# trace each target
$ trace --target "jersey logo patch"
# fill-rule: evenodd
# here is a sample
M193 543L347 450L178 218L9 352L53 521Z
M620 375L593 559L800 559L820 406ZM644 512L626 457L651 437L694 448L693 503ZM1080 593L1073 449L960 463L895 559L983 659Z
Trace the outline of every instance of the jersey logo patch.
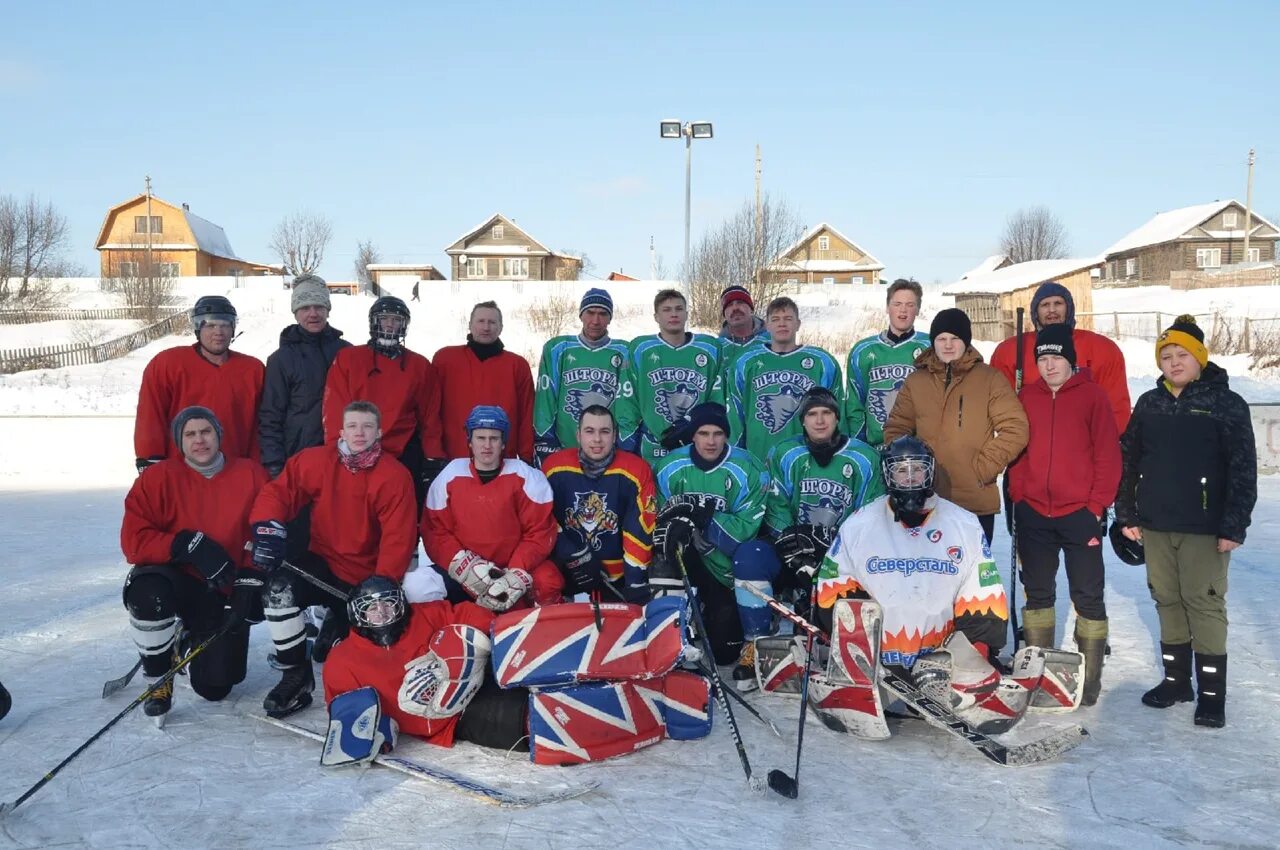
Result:
M1001 580L994 562L987 561L980 565L978 575L980 586L987 587L1001 584Z
M599 550L602 544L601 537L618 531L618 515L609 509L603 494L593 491L584 492L575 493L574 503L566 515L565 525L579 530L593 550Z
M895 387L891 389L879 389L873 388L868 391L867 408L870 413L881 426L887 423L888 416L892 410L900 391L900 387Z
M697 401L698 397L697 388L681 382L672 390L660 389L656 390L654 396L655 411L666 421L670 423L682 418Z
M586 390L572 389L567 391L565 396L564 411L574 422L579 420L584 409L593 405L600 405L606 407L610 407L615 394L615 389L601 383L593 383L590 388Z
M950 560L955 563L959 563L963 561L963 551L961 547L957 546L952 546L947 549L947 554Z
M829 497L820 497L816 504L806 502L801 504L798 511L798 522L802 524L818 525L827 528L833 528L839 523L845 506L840 500Z
M930 542L935 543L939 542L942 537L942 531L939 529L935 529L928 532L927 538Z
M784 385L775 393L767 393L757 396L755 403L755 416L770 434L776 434L788 425L798 410L803 391L794 386Z

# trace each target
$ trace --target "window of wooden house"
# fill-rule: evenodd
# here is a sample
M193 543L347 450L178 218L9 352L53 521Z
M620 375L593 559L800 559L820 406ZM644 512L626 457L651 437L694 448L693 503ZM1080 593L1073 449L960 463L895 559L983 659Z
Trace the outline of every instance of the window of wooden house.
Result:
M466 268L466 275L471 278L479 278L484 277L486 273L484 258L470 258L467 263Z
M865 278L862 276L853 276L851 279L851 284L858 285L863 285L865 282Z
M1197 268L1216 268L1221 266L1221 248L1205 248L1196 250L1196 264Z
M829 237L825 235L818 237L818 251L829 251Z
M822 283L828 285L834 284L836 282L834 277L829 276L822 279Z
M1261 262L1261 249L1256 247L1252 247L1248 249L1246 262L1252 263Z
M523 279L528 277L528 258L504 258L502 261L502 277Z
M147 216L142 215L140 216L135 216L135 233L147 233ZM150 232L154 234L162 233L162 216L150 216L151 227Z
M162 277L176 277L180 276L180 264L176 262L162 262L157 265L158 275Z
M500 225L494 225L491 230L491 235L493 239L500 240L504 238L504 226L499 224Z
M1238 226L1238 214L1235 210L1223 212L1223 224L1225 228L1232 229Z
M139 263L132 261L120 261L117 266L117 274L121 277L133 277L137 275Z
M798 285L799 281L797 278L787 278L785 281L786 285L792 286Z
M1125 277L1128 278L1136 276L1137 270L1137 258L1129 258L1125 260Z

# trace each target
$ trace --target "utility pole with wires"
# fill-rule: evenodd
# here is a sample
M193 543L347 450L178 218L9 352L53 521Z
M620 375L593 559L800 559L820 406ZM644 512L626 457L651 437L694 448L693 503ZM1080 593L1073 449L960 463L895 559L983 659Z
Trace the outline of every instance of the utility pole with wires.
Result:
M656 280L657 276L655 243L653 235L651 235L649 252L650 256L650 267L649 280Z
M152 203L151 178L146 174L145 179L146 209L146 255L145 257L146 269L145 273L148 277L152 275Z
M764 261L763 252L763 220L762 197L762 161L761 148L758 143L756 147L755 170L755 241L757 262L762 265Z
M1246 263L1249 261L1251 221L1251 199L1253 170L1255 159L1255 150L1251 148L1248 154L1248 161L1246 200L1246 212L1244 240L1243 244L1244 250L1242 261Z

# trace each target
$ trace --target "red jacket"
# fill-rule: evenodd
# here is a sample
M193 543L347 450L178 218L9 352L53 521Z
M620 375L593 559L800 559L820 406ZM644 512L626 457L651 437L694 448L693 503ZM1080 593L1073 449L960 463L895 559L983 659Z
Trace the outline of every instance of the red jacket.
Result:
M405 467L385 452L373 468L352 473L342 464L335 445L307 448L289 459L280 475L265 486L254 503L251 516L254 523L270 520L288 522L306 505L313 505L309 549L322 558L336 577L353 585L376 573L401 582L417 546L415 494L411 476Z
M1111 339L1091 331L1075 328L1072 334L1077 360L1077 367L1089 369L1094 382L1104 390L1109 400L1117 433L1123 433L1128 423L1132 408L1127 382L1127 376L1124 358L1120 349ZM1004 374L1011 386L1015 386L1017 335L1003 340L992 354L990 365ZM1034 350L1036 334L1033 330L1023 334L1024 362L1024 388L1038 379Z
M467 344L442 348L435 355L433 361L441 385L443 444L446 458L468 457L470 453L465 431L465 421L472 408L482 404L499 406L507 413L511 428L504 456L511 458L518 457L528 462L533 461L533 432L532 417L534 390L530 365L522 356L505 351L481 361Z
M458 716L439 720L431 720L399 709L398 693L405 676L405 665L428 652L430 640L439 629L454 623L470 624L488 634L494 615L477 605L467 602L452 605L444 600L409 605L409 624L399 640L389 648L377 646L353 631L333 647L323 668L323 680L326 704L343 693L371 685L378 693L382 712L396 720L401 732L421 737L433 744L446 747L452 746Z
M1020 396L1029 421L1030 437L1025 453L1010 468L1010 494L1014 502L1025 502L1038 513L1047 517L1062 517L1085 507L1098 516L1115 500L1121 474L1121 453L1110 402L1102 388L1092 381L1086 370L1073 375L1054 395L1042 378L1024 388Z
M452 460L434 481L428 493L421 524L423 544L432 562L445 570L459 551L467 549L491 561L499 567L515 567L529 572L534 581L533 596L540 605L559 600L564 581L557 567L549 559L559 530L553 514L551 487L543 474L521 460L507 459L497 477L485 484L479 480L469 458Z
M394 359L375 352L373 347L367 344L345 348L339 351L327 373L322 409L326 444L336 444L341 432L343 408L356 400L371 401L380 411L383 449L398 458L415 433L420 433L424 458L445 458L441 437L440 414L441 401L440 386L435 369L425 356L406 350Z
M126 498L120 537L122 550L127 562L132 565L169 563L171 546L176 533L183 530L201 531L220 545L239 567L251 566L251 557L244 547L251 538L250 511L256 497L269 478L257 462L239 458L227 458L223 469L211 479L207 479L181 459L169 459L151 466L135 480ZM184 567L194 576L200 575L191 567Z
M219 419L224 432L220 447L225 457L259 459L257 416L264 380L264 365L254 357L230 350L227 362L219 366L210 362L199 353L197 344L169 349L156 354L145 368L140 387L134 434L135 456L139 458L160 457L181 458L181 447L173 444L170 427L176 414L188 406L199 405L209 408Z

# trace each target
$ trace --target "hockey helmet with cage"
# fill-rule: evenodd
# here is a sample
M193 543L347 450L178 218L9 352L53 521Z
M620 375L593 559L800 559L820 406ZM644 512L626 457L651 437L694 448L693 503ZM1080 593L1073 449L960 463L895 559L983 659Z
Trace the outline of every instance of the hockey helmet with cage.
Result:
M380 348L391 349L403 347L410 320L410 310L403 300L394 296L382 296L375 300L369 311L369 326L371 342Z
M191 320L197 337L206 321L221 321L229 323L233 334L237 318L236 309L229 299L224 296L216 295L205 295L196 300L191 312Z
M895 439L882 450L881 463L882 475L891 506L897 519L910 525L917 525L922 521L927 501L934 494L935 459L932 451L925 442L914 436L907 435Z
M396 643L407 627L409 613L407 600L400 584L391 578L376 575L363 580L353 591L347 604L348 618L352 628L356 633L378 646L388 647Z

